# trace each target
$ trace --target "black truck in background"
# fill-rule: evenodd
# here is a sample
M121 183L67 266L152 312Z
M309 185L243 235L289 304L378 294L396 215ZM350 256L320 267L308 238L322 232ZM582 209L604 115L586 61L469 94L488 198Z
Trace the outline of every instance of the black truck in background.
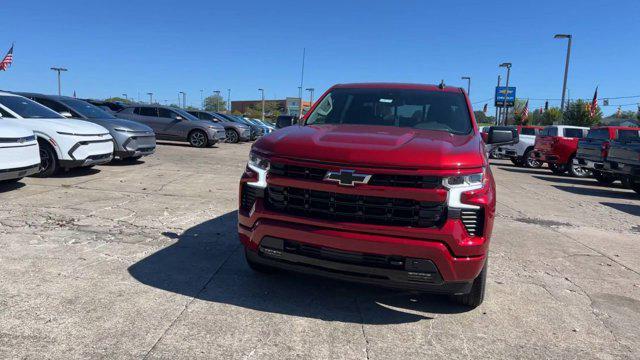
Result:
M609 171L619 178L632 189L636 192L640 194L640 131L635 131L632 133L627 133L625 137L620 136L617 140L611 141L608 151L607 159L604 164L605 171Z

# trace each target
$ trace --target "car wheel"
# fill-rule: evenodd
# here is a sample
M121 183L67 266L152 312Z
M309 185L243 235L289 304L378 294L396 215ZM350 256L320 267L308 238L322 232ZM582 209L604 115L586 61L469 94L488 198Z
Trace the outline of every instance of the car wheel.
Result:
M249 258L248 253L249 250L245 248L244 250L245 254L245 259L247 263L247 264L253 271L267 274L272 273L276 271L274 268L258 263L255 262Z
M39 141L39 150L41 162L40 165L39 172L32 176L39 177L48 177L53 175L57 173L59 169L58 160L56 153L52 146L48 142L44 141Z
M549 169L556 175L563 175L567 170L565 166L563 165L553 164L549 164Z
M571 157L568 164L567 164L570 175L574 177L583 178L587 177L591 175L591 171L588 170L578 165L574 164L573 163L573 157Z
M593 171L593 176L600 185L604 185L607 186L612 184L616 179L617 178L613 175L608 173L604 173L600 171Z
M532 149L525 151L524 158L524 162L526 167L531 168L540 168L542 165L542 163L534 158L533 155L533 149Z
M486 286L486 282L488 267L488 257L484 266L480 273L473 282L472 288L470 292L466 294L458 295L452 295L451 300L456 303L461 305L468 306L474 308L478 306L483 302L485 294Z
M205 132L201 130L193 130L189 135L188 139L191 146L198 148L202 148L207 147L209 142L207 136Z
M226 135L228 144L229 143L238 143L239 141L239 135L236 130L230 129L228 130L226 130Z

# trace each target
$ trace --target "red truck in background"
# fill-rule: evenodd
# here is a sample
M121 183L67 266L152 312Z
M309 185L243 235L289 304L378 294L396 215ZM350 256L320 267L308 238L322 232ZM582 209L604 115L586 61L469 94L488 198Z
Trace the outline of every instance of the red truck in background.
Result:
M640 128L634 127L610 126L599 126L589 130L587 137L579 141L576 155L573 161L575 165L581 166L592 173L594 178L602 185L609 185L618 180L618 176L611 171L604 168L604 164L607 159L610 147L612 141L628 139L637 140Z
M253 270L266 271L276 268L397 288L449 294L456 303L476 307L484 300L488 253L495 211L496 192L493 178L485 152L485 144L477 127L469 99L462 89L442 85L390 84L339 84L328 90L315 104L300 124L282 128L260 139L253 145L247 167L240 181L238 224L239 239L244 246L247 263ZM518 141L514 128L489 128L487 144L504 145Z
M536 138L534 148L533 155L535 159L543 163L547 163L550 169L554 174L561 175L567 172L576 177L587 177L591 173L580 166L573 164L573 160L577 152L579 140L586 136L589 128L585 127L557 125L551 126L546 126Z

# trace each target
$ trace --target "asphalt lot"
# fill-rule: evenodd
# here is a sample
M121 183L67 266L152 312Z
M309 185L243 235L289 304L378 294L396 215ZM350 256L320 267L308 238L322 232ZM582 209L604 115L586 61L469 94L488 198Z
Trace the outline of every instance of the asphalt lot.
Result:
M598 187L594 181L554 176L548 171L513 168L507 161L496 161L492 167L498 184L498 213L492 243L486 303L473 311L450 305L444 297L406 293L297 275L252 273L245 264L236 234L237 180L243 170L250 145L221 144L217 148L197 149L182 145L160 144L156 155L137 165L112 165L71 172L50 179L26 179L22 185L0 187L0 358L102 358L315 359L401 359L512 358L601 359L640 358L640 198L628 189Z

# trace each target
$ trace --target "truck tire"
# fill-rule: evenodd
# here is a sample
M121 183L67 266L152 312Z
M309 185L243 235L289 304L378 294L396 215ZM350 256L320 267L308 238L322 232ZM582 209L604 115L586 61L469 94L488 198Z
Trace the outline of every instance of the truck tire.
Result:
M474 279L471 291L469 293L460 295L452 295L451 300L457 304L470 307L475 308L483 302L486 289L486 282L488 267L488 256L483 268L479 275Z
M631 180L630 183L630 188L636 192L636 193L640 194L640 182L633 182L633 180Z
M533 155L533 149L530 149L525 152L523 156L524 162L525 167L530 168L540 168L542 165L542 163L534 158Z
M563 165L553 164L549 164L549 169L556 175L563 175L567 170L565 166Z
M600 171L593 171L593 176L600 185L604 185L607 186L612 184L616 179L617 178L613 175L608 173L604 173Z
M568 169L569 174L574 177L581 178L585 178L590 176L592 172L588 170L577 165L573 164L573 161L574 157L569 158L569 162L566 166Z
M522 167L523 165L523 163L522 158L518 157L511 157L510 159L514 166L518 167Z

